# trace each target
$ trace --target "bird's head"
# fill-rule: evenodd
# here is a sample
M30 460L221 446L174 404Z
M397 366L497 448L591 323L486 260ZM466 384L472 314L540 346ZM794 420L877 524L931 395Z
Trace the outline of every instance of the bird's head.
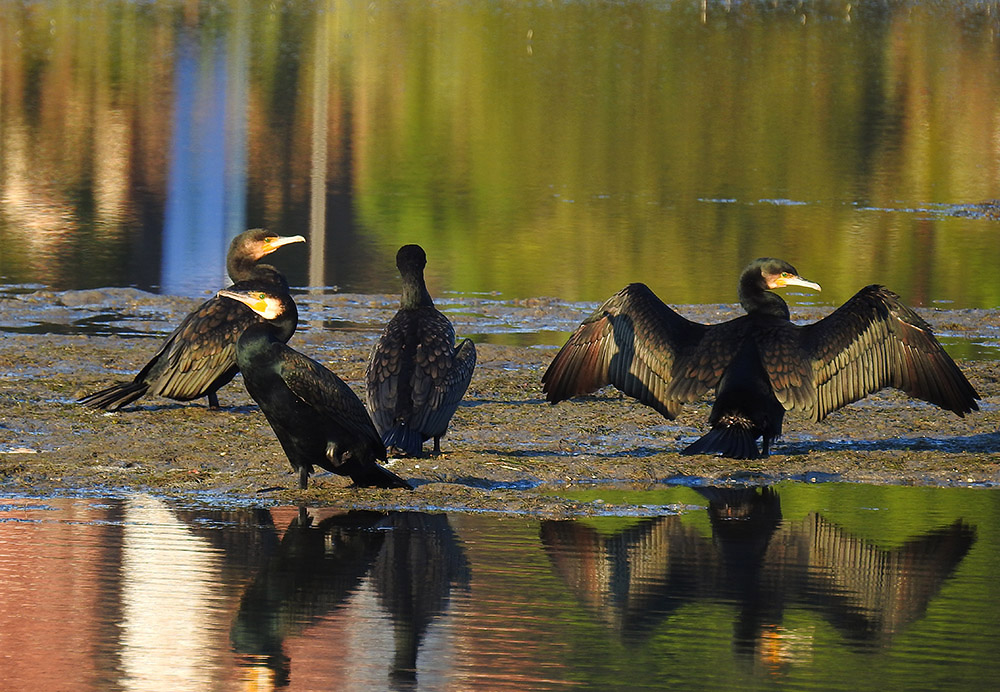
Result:
M401 273L420 271L422 272L427 263L426 254L421 246L414 244L409 244L401 247L398 251L396 257L396 264Z
M822 290L819 284L805 279L799 275L796 269L786 261L773 258L759 258L753 262L747 271L759 271L760 279L763 283L763 288L770 289L783 288L789 286L797 286L818 291Z
M256 260L272 253L281 247L292 243L307 242L302 235L288 236L280 236L265 229L251 229L239 235L232 241L231 250L241 252Z
M264 319L269 321L274 320L283 315L287 311L286 299L263 290L232 290L224 289L217 292L218 296L225 297L243 303Z

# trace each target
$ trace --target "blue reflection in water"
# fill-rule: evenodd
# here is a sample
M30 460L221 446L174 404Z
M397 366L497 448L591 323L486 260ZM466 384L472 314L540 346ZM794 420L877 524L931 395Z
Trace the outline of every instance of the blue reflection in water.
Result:
M244 31L238 30L230 43L235 48L229 53L220 39L202 44L193 32L181 32L178 42L174 89L174 107L164 225L161 291L168 294L193 295L229 284L224 270L228 242L246 227L246 100L248 73L247 44Z

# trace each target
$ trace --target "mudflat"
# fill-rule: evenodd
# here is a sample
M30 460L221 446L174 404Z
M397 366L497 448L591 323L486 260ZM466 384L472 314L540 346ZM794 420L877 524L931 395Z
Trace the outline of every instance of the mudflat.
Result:
M353 488L348 479L321 472L302 491L263 415L248 396L239 377L219 392L222 409L209 411L203 400L186 404L149 396L120 412L106 413L76 404L76 398L134 374L154 354L161 340L198 301L152 295L127 289L57 293L34 291L1 296L3 337L0 354L0 492L29 495L122 493L138 490L223 503L303 504L361 508L477 511L554 516L608 513L612 507L567 499L567 489L605 482L651 488L663 483L766 483L787 479L895 484L1000 485L1000 363L989 359L956 360L980 395L981 410L963 418L887 389L836 412L818 425L797 411L787 414L783 434L770 458L748 462L677 453L706 430L711 398L689 406L673 422L612 389L554 406L545 403L539 379L565 336L594 307L551 299L505 300L490 296L439 301L461 335L476 338L479 361L469 389L442 443L442 457L390 460L389 467L418 486L412 491ZM301 324L290 345L325 364L362 394L364 368L373 342L396 308L397 297L332 294L297 295ZM937 332L957 341L992 342L1000 310L919 310ZM737 306L690 306L677 309L690 318L712 323L739 315ZM793 308L793 319L814 320L831 311L832 307Z

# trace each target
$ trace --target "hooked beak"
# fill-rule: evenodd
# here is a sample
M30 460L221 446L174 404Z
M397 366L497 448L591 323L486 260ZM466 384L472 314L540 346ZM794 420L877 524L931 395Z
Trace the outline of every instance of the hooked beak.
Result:
M774 282L774 288L779 288L789 286L797 286L812 289L818 291L822 291L821 286L817 283L809 281L797 275L791 275L787 276L779 276Z
M244 304L258 314L263 315L268 311L268 305L266 300L259 294L247 294L223 289L218 291L216 295L232 299Z
M265 240L263 248L263 252L265 255L273 252L284 245L301 242L306 242L306 239L301 235L297 235L293 236L285 237L278 236L272 237Z

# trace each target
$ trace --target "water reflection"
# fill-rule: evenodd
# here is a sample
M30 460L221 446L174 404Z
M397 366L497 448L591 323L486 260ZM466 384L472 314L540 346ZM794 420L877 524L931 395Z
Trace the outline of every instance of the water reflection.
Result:
M675 512L664 516L618 516L554 521L469 514L191 505L144 495L105 499L0 499L0 649L6 652L0 676L2 690L333 689L616 689L628 678L630 689L750 688L777 675L803 689L833 689L858 680L857 689L913 689L931 678L954 680L965 689L987 689L998 673L996 627L1000 496L991 491L786 484L779 489L685 488L651 491ZM875 666L882 672L869 686L863 675Z
M173 295L195 295L201 291L228 284L225 269L227 244L246 228L246 137L247 55L248 47L246 19L234 23L230 52L221 37L211 36L202 42L194 29L186 28L178 33L173 91L174 97L162 240L163 244L159 286L162 292ZM237 6L236 17L246 16L244 3Z
M767 665L783 665L791 655L808 655L794 636L784 637L782 624L785 610L801 607L817 611L849 641L858 646L876 649L890 645L894 637L923 616L932 600L975 543L976 530L960 520L908 539L898 548L884 549L829 522L819 513L810 513L806 519L790 523L783 521L779 493L771 488L695 488L707 501L712 535L706 537L679 516L654 517L609 536L576 521L546 521L541 524L541 537L555 570L579 600L595 612L607 628L628 640L643 640L683 607L699 601L730 603L736 608L732 645L738 654Z
M290 521L279 544L244 592L231 633L234 650L245 656L244 666L267 668L276 688L286 686L294 664L285 650L285 640L317 627L335 610L344 607L349 598L361 588L363 579L369 577L380 605L391 618L394 640L394 654L379 650L357 652L377 665L388 659L392 689L408 689L417 683L417 656L431 620L445 612L452 589L469 585L469 568L446 515L354 511L323 516L303 509ZM329 641L330 656L343 656L349 641Z
M147 496L135 496L124 501L122 520L125 526L121 549L121 570L129 577L121 582L121 622L119 640L123 688L129 690L185 689L210 686L217 681L210 672L222 669L222 654L214 644L214 636L225 620L225 614L212 607L222 595L217 576L220 571L219 559L206 540L198 536L163 503Z
M996 2L693 2L651 3L368 2L102 3L91 5L47 1L7 4L0 30L0 281L65 289L131 285L190 294L218 286L226 237L248 225L310 235L310 245L281 266L296 286L340 286L350 291L388 293L396 289L392 254L403 243L418 242L440 261L429 274L432 293L498 291L510 296L557 296L570 300L600 301L634 279L651 283L674 304L733 302L732 287L663 267L711 267L719 276L733 276L753 256L782 255L825 286L824 299L838 305L868 282L885 282L912 305L952 299L960 307L1000 305L994 223L1000 163L987 135L1000 129Z

